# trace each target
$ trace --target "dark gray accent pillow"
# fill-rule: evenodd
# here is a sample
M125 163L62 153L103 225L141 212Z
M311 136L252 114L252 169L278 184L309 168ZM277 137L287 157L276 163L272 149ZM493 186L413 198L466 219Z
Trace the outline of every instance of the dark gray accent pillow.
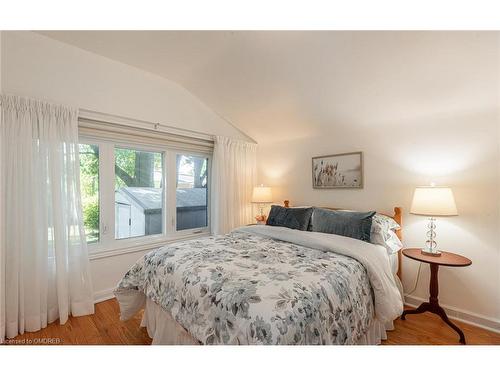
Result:
M366 212L344 211L340 211L318 208L314 208L314 210L311 221L312 225L312 231L317 232L330 233L353 238L368 242L370 242L370 235L372 223L372 219L376 212L374 211Z
M287 227L291 229L296 229L304 231L307 230L310 222L313 209L312 207L304 208L288 208L280 206L274 205L271 208L266 224L272 226L278 226Z

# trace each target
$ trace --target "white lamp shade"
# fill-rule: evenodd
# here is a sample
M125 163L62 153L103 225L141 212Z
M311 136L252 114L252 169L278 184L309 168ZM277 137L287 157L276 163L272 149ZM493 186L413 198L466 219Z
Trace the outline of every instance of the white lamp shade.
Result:
M254 187L252 197L252 203L272 203L272 192L270 187L260 186L256 187Z
M423 187L417 187L414 193L410 213L412 214L430 216L453 216L458 215L458 213L453 193L450 187L428 186Z

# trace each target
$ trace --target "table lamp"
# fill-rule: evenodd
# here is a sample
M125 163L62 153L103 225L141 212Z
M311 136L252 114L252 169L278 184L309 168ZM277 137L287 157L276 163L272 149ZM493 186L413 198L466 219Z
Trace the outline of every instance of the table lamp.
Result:
M269 204L272 203L272 192L270 187L266 187L261 184L260 186L254 187L252 197L252 203L258 204L260 215L256 216L257 223L266 223L266 215L264 215L263 211L265 204Z
M411 214L428 216L429 218L426 246L421 250L423 254L435 256L440 256L441 252L436 249L437 244L435 240L436 236L435 228L436 230L435 217L438 216L454 216L458 215L453 193L450 187L436 186L425 186L421 187L416 187L414 194L410 212Z

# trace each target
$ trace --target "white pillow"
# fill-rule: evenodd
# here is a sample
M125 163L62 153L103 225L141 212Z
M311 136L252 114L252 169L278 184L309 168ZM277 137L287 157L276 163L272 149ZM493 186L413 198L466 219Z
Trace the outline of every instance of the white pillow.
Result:
M393 231L401 228L399 224L392 218L388 216L380 214L377 213L373 218L372 221L371 233L376 232L376 233L385 232L389 230Z
M385 247L389 255L396 253L404 246L394 231L401 228L399 224L393 219L387 216L379 214L376 214L372 220L372 224L370 238L370 243L381 245Z
M388 230L385 234L379 233L371 233L370 240L371 243L381 245L386 248L389 255L396 253L404 246L393 230Z

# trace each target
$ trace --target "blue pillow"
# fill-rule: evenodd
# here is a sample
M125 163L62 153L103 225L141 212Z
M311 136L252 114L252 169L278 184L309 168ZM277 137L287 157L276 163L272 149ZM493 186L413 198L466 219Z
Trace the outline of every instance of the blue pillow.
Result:
M288 208L280 206L274 205L271 208L266 224L272 226L278 226L287 227L291 229L295 229L304 231L308 229L313 209L312 207L304 208Z
M312 224L312 231L317 232L330 233L353 238L368 242L370 242L370 235L372 223L372 219L376 212L375 211L365 212L343 211L338 211L319 208L314 208L311 222Z

